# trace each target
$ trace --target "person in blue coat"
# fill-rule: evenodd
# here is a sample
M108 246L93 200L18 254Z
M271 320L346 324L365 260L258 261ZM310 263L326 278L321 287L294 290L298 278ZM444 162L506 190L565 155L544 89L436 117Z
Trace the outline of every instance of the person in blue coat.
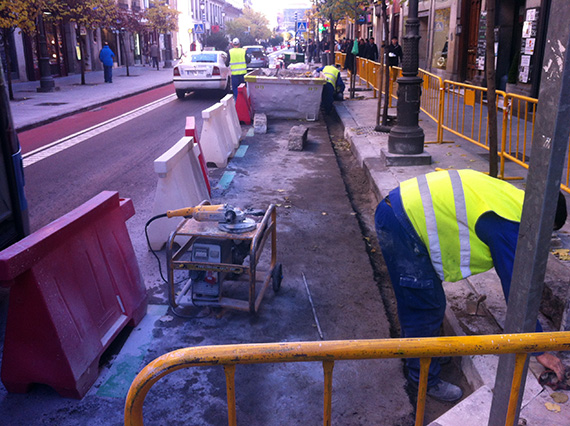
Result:
M115 55L109 46L107 42L105 42L103 47L100 52L99 57L100 61L103 63L104 69L104 79L106 83L112 83L112 77L113 59Z

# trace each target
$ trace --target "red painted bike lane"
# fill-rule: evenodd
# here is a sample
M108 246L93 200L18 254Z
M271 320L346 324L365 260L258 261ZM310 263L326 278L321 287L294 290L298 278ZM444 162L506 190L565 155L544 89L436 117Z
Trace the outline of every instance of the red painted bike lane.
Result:
M53 122L18 134L22 155L48 144L86 129L121 115L174 93L173 83L165 86L151 90L114 102L57 120Z

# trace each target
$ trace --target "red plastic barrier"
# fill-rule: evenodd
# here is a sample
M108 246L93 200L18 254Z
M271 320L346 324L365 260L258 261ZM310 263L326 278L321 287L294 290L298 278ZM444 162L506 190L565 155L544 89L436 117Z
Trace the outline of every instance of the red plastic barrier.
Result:
M245 123L243 124L249 125L252 123L253 111L245 83L242 83L238 88L238 95L236 101L236 108L239 120L239 121Z
M199 162L201 167L205 182L208 190L208 193L211 197L211 188L208 176L208 171L202 148L200 144L198 135L196 129L195 120L194 116L190 116L186 118L185 136L189 137L193 137L195 142L197 143L200 149L200 153L198 157Z
M74 210L20 241L0 252L0 286L10 288L9 304L1 372L2 381L9 392L24 393L35 383L48 384L64 397L82 398L97 379L100 356L126 325L136 326L146 313L147 301L145 288L125 223L128 218L134 215L132 200L119 198L118 193L105 191Z

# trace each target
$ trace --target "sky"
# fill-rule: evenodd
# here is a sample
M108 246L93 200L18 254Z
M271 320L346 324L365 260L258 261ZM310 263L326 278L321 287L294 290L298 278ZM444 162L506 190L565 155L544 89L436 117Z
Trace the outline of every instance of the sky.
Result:
M265 14L268 19L270 23L270 27L273 27L277 25L276 17L279 10L293 8L304 8L304 7L308 8L312 5L310 0L281 0L277 1L267 0L253 0L253 9L258 12Z

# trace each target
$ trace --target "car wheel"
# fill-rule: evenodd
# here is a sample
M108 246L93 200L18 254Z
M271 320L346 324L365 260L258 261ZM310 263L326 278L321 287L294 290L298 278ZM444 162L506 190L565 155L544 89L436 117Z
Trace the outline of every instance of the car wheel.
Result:
M184 99L186 92L183 90L178 90L177 88L176 93L176 95L178 99Z

